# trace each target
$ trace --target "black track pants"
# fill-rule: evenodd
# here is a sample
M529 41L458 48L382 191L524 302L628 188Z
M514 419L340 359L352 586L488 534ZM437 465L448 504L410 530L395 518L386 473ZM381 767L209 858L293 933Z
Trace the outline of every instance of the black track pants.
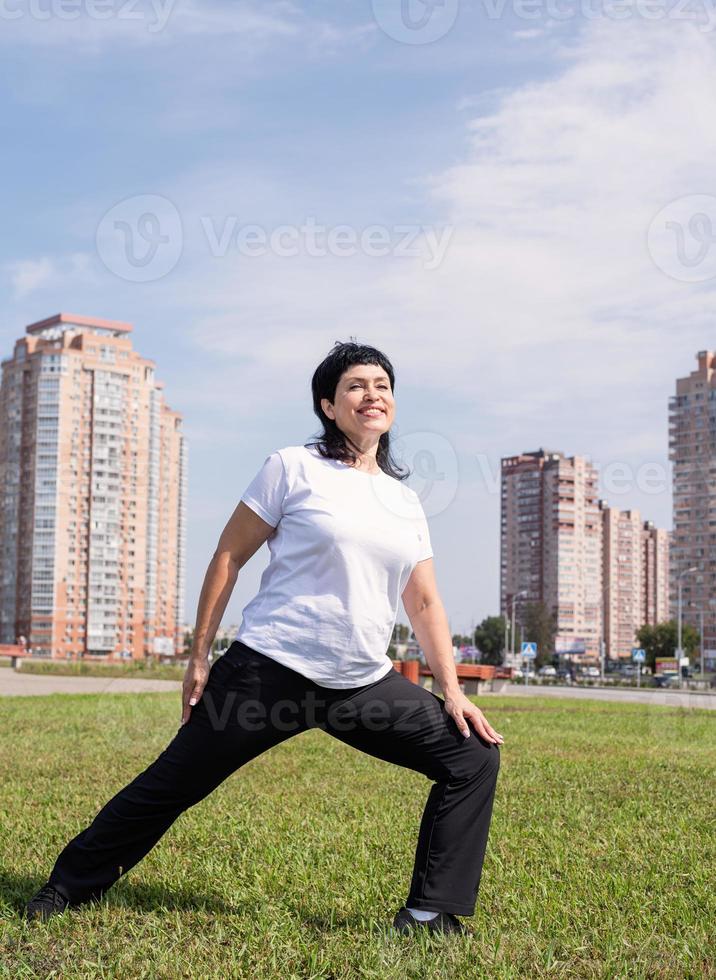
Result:
M318 728L365 753L422 773L433 782L421 820L410 887L405 905L471 916L474 912L489 829L500 757L498 746L484 741L473 729L466 739L445 709L442 699L392 670L372 684L350 689L325 688L238 641L212 665L206 688L188 720L154 762L109 800L87 827L66 845L57 859L49 880L75 904L103 894L117 879L143 858L184 810L200 801L238 768L271 747L303 731Z

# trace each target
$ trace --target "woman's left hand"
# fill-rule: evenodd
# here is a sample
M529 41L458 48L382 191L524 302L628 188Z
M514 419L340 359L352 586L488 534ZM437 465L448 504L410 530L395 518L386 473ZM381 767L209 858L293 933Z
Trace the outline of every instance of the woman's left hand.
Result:
M187 723L190 717L192 709L200 699L202 695L207 682L210 669L208 658L191 656L189 660L183 680L182 695L182 706L181 725Z
M469 737L470 733L468 722L472 724L479 735L487 741L498 745L504 742L503 736L497 732L490 726L481 710L461 693L445 698L445 706L447 711L455 721L460 731L465 737Z

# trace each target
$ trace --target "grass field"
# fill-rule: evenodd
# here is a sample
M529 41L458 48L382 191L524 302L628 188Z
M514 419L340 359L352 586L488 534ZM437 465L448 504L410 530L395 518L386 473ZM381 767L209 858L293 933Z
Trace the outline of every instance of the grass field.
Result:
M158 664L152 661L119 662L105 664L94 661L75 661L27 659L23 661L20 669L23 673L62 676L83 676L137 678L164 680L183 680L186 668L173 664Z
M490 839L476 915L467 921L473 937L388 937L382 931L407 893L420 814L430 785L423 775L367 757L318 731L304 733L252 761L194 808L183 814L149 855L116 884L99 904L74 910L45 924L23 922L18 915L28 897L43 883L61 846L89 822L101 805L158 754L179 727L179 702L176 694L64 695L3 700L1 718L0 977L235 978L435 978L580 977L699 978L716 976L715 822L716 720L712 712L610 703L490 699L484 711L505 739Z

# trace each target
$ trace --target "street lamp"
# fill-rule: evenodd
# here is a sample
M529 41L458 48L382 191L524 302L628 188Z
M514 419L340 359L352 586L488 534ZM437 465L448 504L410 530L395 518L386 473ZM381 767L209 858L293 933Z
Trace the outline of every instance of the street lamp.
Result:
M601 626L600 649L600 661L601 683L605 683L606 638L606 602L605 600L606 594L610 589L610 582L607 585L602 587L601 594Z
M515 604L517 599L528 594L528 590L522 590L512 596L511 640L511 651L513 663L514 665L515 649Z
M679 687L683 688L683 680L681 667L682 647L682 580L685 575L693 573L700 570L698 566L693 566L680 572L677 578L678 588L677 619L677 663L679 683Z

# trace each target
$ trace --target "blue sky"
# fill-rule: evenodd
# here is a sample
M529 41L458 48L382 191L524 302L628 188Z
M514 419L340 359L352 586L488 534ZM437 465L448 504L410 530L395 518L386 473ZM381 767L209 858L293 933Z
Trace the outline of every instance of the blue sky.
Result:
M713 100L716 80L716 14L705 0L688 8L655 0L480 0L447 0L431 9L411 0L403 21L399 1L131 4L123 0L5 0L1 12L4 234L0 243L2 349L7 357L26 324L61 310L131 321L136 349L156 360L169 405L183 413L190 446L187 618L193 622L203 574L223 525L266 455L275 448L304 442L317 428L310 404L310 374L335 341L352 336L385 350L396 368L396 445L409 465L429 452L439 477L428 487L418 473L411 480L429 517L437 575L453 631L463 631L498 607L499 457L541 447L586 455L603 469L603 494L614 506L636 507L662 527L672 526L666 407L677 378L694 369L697 350L714 348L715 205ZM264 548L241 573L224 621L238 622L268 555ZM308 221L349 238L309 255L304 230ZM383 254L364 246L368 227L377 228ZM264 236L251 253L236 232Z

